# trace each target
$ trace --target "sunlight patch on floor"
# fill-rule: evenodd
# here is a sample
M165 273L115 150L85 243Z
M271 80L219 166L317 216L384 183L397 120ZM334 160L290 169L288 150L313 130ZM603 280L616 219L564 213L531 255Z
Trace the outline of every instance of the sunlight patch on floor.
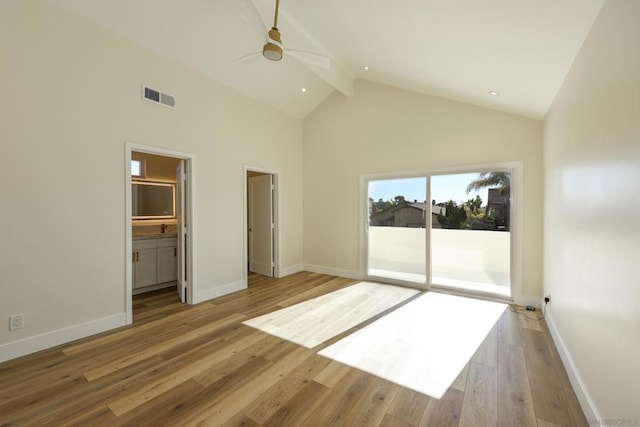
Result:
M442 397L491 330L508 305L504 304L430 292L421 296L362 329L319 352L321 355L438 399Z
M419 293L420 291L404 287L367 282L362 282L357 284L271 313L245 321L243 324L303 346L312 348L363 322Z

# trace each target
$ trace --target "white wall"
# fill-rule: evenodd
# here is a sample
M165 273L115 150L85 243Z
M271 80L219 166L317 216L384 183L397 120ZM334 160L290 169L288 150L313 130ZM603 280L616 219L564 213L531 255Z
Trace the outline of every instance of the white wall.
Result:
M73 339L80 331L93 332L122 323L125 306L125 159L125 141L195 154L196 167L195 292L208 296L244 285L243 222L243 163L280 171L282 238L281 269L300 265L302 248L301 123L112 34L45 3L32 0L0 1L0 90L2 94L0 138L0 180L2 236L0 246L1 295L0 300L0 360L15 355L14 350L40 342ZM141 100L142 81L177 97L176 111ZM16 312L25 314L25 329L8 333L7 318Z
M334 272L357 277L363 273L359 271L359 177L364 174L421 169L451 167L523 160L524 178L524 265L523 294L529 296L541 296L542 222L542 122L360 80L356 84L356 95L348 98L336 93L332 95L303 121L304 195L304 261L307 268Z
M640 94L640 3L635 0L609 0L603 8L544 121L545 198L544 271L545 292L551 292L550 325L556 334L557 343L563 351L587 415L636 423L640 420L640 284L638 269L640 255Z

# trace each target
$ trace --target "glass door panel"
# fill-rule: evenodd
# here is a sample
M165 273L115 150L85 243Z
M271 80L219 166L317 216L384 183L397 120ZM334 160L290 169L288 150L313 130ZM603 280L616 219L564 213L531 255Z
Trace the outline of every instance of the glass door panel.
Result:
M422 284L426 283L426 228L429 224L426 199L427 177L405 178L374 180L368 181L368 246L367 275Z
M431 270L431 285L473 292L493 294L505 297L511 297L510 269L511 263L510 215L511 211L511 173L507 171L495 171L491 172L437 175L431 177L432 218L430 238Z

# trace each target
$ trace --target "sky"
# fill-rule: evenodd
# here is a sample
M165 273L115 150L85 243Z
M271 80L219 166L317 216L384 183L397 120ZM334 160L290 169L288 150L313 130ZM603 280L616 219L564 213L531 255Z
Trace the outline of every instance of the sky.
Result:
M466 201L479 195L483 201L483 207L487 201L487 189L484 189L479 192L466 193L466 188L470 182L478 178L478 173L466 173L464 174L440 175L432 176L432 194L431 199L435 199L437 203L453 200L459 203ZM391 200L398 195L403 195L406 199L411 201L415 200L422 201L426 200L426 177L413 178L391 179L369 181L369 197L377 201L381 198L384 200Z

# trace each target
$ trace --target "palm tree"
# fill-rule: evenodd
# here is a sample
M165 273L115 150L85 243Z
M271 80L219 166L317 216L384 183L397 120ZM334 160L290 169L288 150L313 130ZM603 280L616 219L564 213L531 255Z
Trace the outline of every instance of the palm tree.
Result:
M498 171L496 172L481 172L476 180L472 181L467 187L466 191L469 193L472 191L478 191L484 188L489 188L486 215L498 215L495 219L495 226L497 230L509 231L510 227L510 180L511 176L510 172ZM496 189L496 197L492 197L492 193L491 189ZM492 202L492 198L496 202Z
M472 213L476 214L478 212L482 205L482 200L478 194L475 199L469 199L466 203Z
M508 172L503 172L500 171L496 172L483 172L479 173L478 179L474 180L468 185L466 190L467 194L471 192L480 190L484 188L497 187L500 195L510 194L510 180L511 174Z

